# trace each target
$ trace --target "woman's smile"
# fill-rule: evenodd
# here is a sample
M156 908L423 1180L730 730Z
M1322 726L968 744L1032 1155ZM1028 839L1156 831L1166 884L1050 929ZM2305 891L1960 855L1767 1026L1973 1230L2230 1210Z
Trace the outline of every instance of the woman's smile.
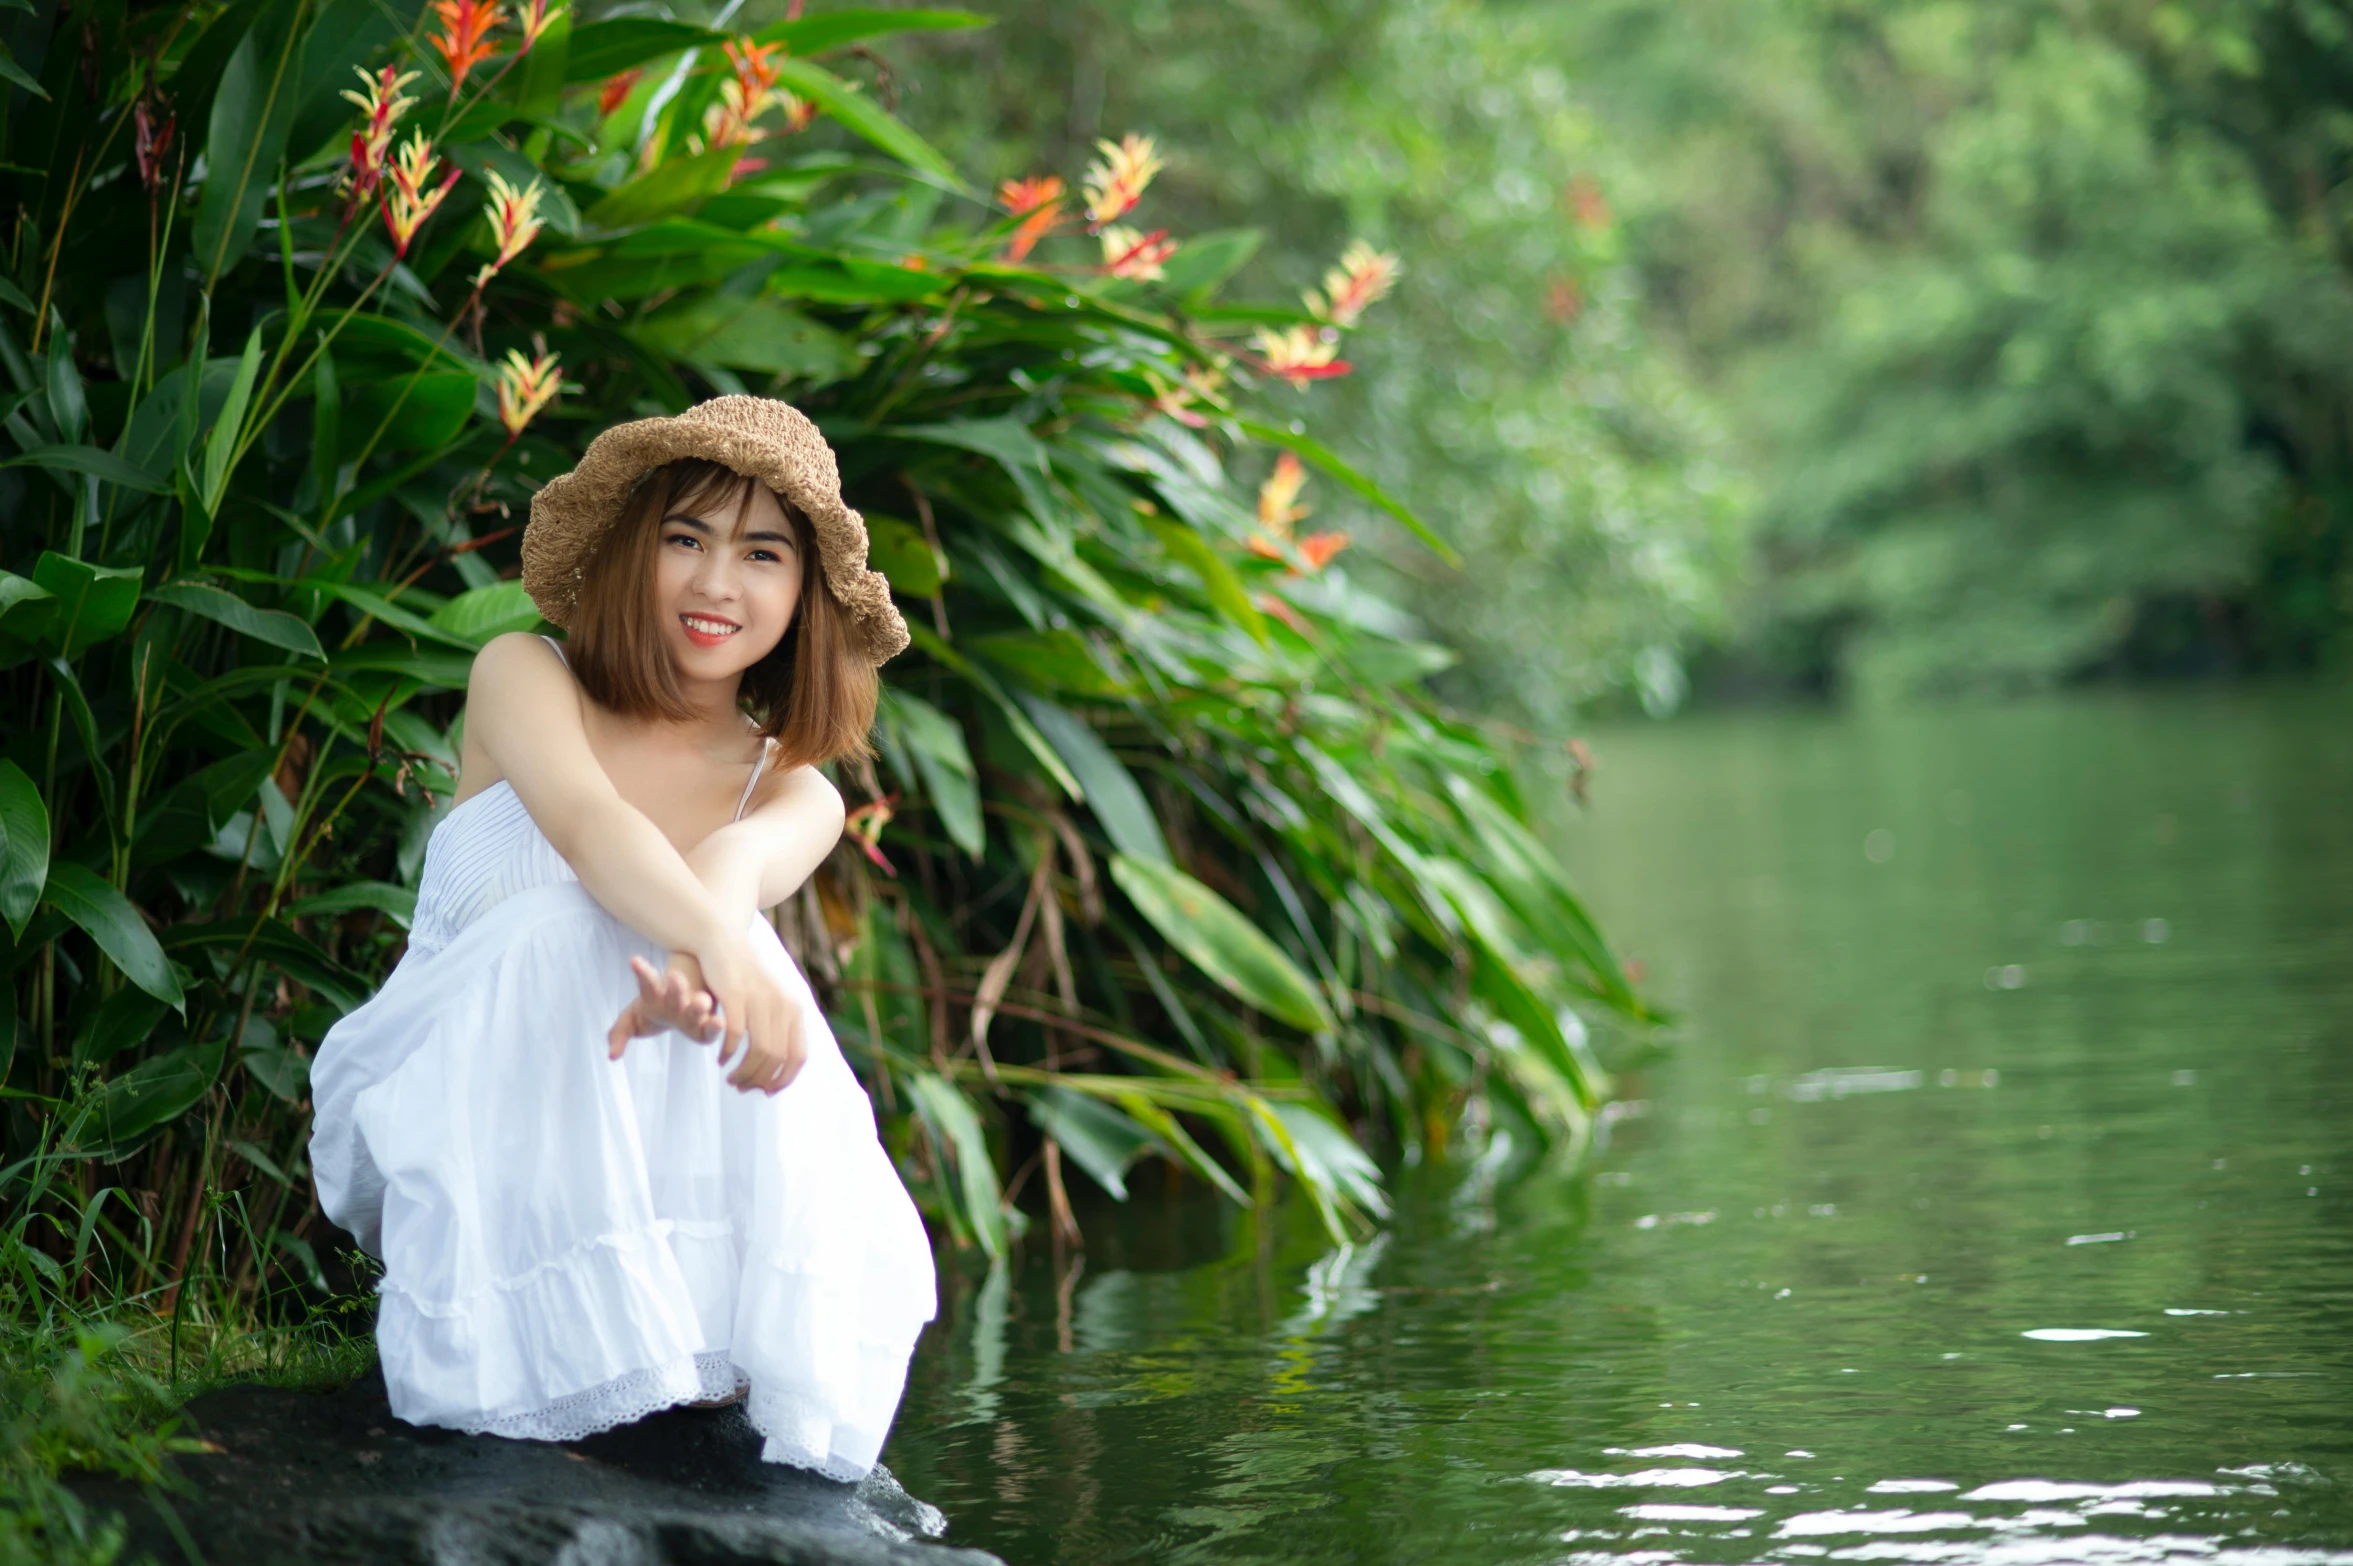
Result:
M739 632L743 627L735 621L718 616L695 613L682 613L679 618L690 640L701 647L716 647Z

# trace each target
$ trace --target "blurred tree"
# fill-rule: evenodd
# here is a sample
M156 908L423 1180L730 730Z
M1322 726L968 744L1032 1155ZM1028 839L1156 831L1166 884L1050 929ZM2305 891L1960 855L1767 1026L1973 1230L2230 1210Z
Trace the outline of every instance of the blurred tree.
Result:
M2317 661L2351 612L2353 317L2344 197L2353 47L2342 10L2287 0L2043 4L1944 0L1601 0L1560 13L1567 56L1587 64L1576 88L1645 175L1626 214L1649 301L1715 382L1760 474L1763 585L1742 645L1772 669L1876 692L2033 684L2090 672L2301 666Z
M1256 232L1190 240L1199 261L1241 266L1234 293L1290 303L1358 236L1402 257L1398 298L1350 341L1369 373L1317 390L1320 433L1442 529L1473 566L1452 571L1411 548L1386 549L1369 569L1412 573L1411 606L1467 658L1445 686L1455 698L1558 732L1582 698L1630 690L1656 709L1681 699L1680 648L1723 627L1725 593L1740 556L1738 485L1705 410L1674 362L1647 341L1613 203L1626 174L1563 73L1560 23L1549 12L1450 0L1377 0L1372 5L1182 6L1159 0L1008 0L999 27L924 43L943 68L924 71L902 112L995 180L1073 164L1097 138L1137 130L1158 134L1173 160L1159 187L1175 233L1202 235L1250 221ZM1328 494L1319 525L1342 514Z

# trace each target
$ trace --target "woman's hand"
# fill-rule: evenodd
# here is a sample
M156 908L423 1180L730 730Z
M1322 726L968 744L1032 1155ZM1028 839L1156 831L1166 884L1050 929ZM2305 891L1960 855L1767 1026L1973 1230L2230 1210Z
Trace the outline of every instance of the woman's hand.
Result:
M747 942L738 939L700 956L705 985L721 1011L720 1064L725 1065L742 1049L728 1083L746 1091L779 1092L794 1080L806 1059L802 1009L758 960Z
M609 1059L620 1059L630 1040L675 1030L698 1043L709 1043L719 1036L714 1002L691 959L674 959L667 971L659 972L641 957L631 957L631 969L638 982L638 995L625 1006L608 1032Z

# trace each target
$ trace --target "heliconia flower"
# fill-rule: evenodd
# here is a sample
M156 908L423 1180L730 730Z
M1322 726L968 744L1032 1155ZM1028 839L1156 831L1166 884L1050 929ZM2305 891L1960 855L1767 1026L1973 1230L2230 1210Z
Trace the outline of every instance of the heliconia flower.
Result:
M421 129L404 145L388 169L391 189L383 204L383 217L394 244L396 258L404 257L419 228L436 210L460 176L460 171L452 167L437 188L425 188L439 162Z
M1337 344L1316 329L1301 324L1280 332L1261 327L1252 340L1261 354L1262 369L1299 387L1313 380L1333 378L1348 374L1353 366L1337 358Z
M1085 181L1090 232L1099 232L1132 209L1163 164L1152 139L1132 132L1116 144L1106 139L1097 143L1101 158L1088 169Z
M561 4L551 4L551 0L526 0L519 20L523 33L518 48L518 54L527 53L544 33L563 14L564 8Z
M812 100L802 98L780 87L770 92L770 100L780 107L785 117L785 130L787 134L797 134L807 129L820 112L819 105Z
M502 268L522 253L543 229L544 223L538 214L538 206L546 193L536 175L520 192L511 186L498 171L492 170L486 175L491 197L484 208L499 248L496 257L487 270L493 272Z
M644 75L643 67L635 67L620 72L606 79L600 87L597 102L597 111L600 119L608 117L618 109Z
M355 198L364 202L372 193L385 172L396 123L417 100L402 95L401 89L416 79L416 72L400 73L389 64L373 75L363 68L354 68L364 84L362 91L344 89L340 95L360 109L364 118L353 134L346 177Z
M1349 546L1352 537L1344 531L1319 531L1298 539L1296 546L1310 573L1320 572L1332 558Z
M557 395L562 388L557 354L544 352L528 359L518 350L509 350L505 360L498 368L496 385L499 419L512 441Z
M732 77L721 84L719 100L705 111L702 140L710 147L746 144L759 138L752 122L770 106L785 109L789 121L794 119L801 101L775 87L779 72L774 61L785 50L782 43L763 45L750 38L728 40L723 47L733 69ZM791 128L802 129L814 114L813 108Z
M1177 242L1167 238L1165 228L1143 236L1128 227L1114 225L1103 229L1100 236L1104 260L1100 270L1116 278L1139 281L1153 281L1164 277L1163 265L1178 248Z
M1150 405L1157 411L1191 428L1205 428L1209 420L1194 408L1197 403L1223 409L1224 403L1217 393L1218 378L1215 373L1197 366L1188 370L1182 384L1170 383L1148 368L1143 372L1155 392Z
M1546 299L1547 314L1557 324L1565 326L1574 323L1582 313L1584 305L1583 295L1574 279L1564 276L1557 276L1549 282Z
M493 0L433 0L433 9L440 21L440 31L427 40L441 57L450 76L453 100L468 73L494 52L487 35L505 19L503 9Z
M1286 540L1292 537L1294 523L1310 515L1310 509L1297 503L1307 477L1303 465L1293 453L1285 452L1278 457L1274 470L1261 486L1257 498L1257 516L1260 528L1271 537Z
M1058 176L1045 175L1001 182L998 193L1000 201L1009 214L1022 219L1009 239L1001 259L1016 262L1026 259L1037 243L1061 221L1065 185Z
M1310 288L1305 297L1310 314L1340 327L1354 327L1364 310L1391 290L1402 268L1396 257L1375 250L1361 238L1351 243L1336 266L1327 272L1321 294Z
M844 821L844 834L857 844L868 860L887 875L895 877L895 869L879 849L879 840L883 830L894 817L893 804L898 796L894 794L870 802L849 812Z

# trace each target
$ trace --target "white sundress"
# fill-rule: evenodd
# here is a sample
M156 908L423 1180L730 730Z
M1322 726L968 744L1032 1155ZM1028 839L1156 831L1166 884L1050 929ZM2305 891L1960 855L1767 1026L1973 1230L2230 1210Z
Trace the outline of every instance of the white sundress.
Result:
M526 1439L572 1440L670 1406L748 1389L746 1408L768 1458L853 1482L874 1466L899 1401L913 1343L936 1309L932 1256L921 1220L878 1139L872 1109L798 968L764 919L750 932L756 954L803 1009L806 1065L776 1096L730 1088L713 1049L672 1032L633 1041L621 1062L607 1060L606 1032L636 990L627 959L664 954L601 908L502 781L454 808L429 839L410 945L379 993L332 1028L314 1060L312 1164L324 1213L384 1262L376 1335L393 1413L409 1422Z

